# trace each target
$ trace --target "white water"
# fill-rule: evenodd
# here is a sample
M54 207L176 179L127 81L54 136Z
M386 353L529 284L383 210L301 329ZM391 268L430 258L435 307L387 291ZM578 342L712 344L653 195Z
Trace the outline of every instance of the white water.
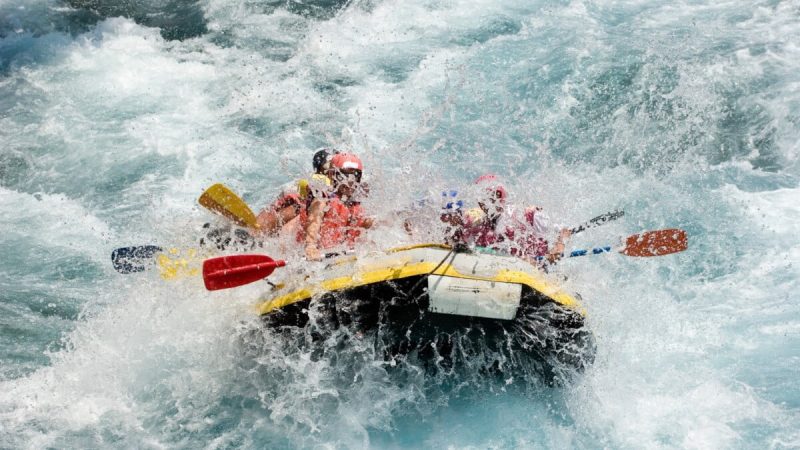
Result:
M276 5L221 0L179 4L204 16L206 31L181 41L164 40L156 24L198 25L180 17L156 23L116 17L85 18L78 3L0 1L0 221L2 228L0 274L0 447L275 447L794 448L800 446L800 309L798 305L798 152L800 148L800 6L796 2L710 3L355 2L344 5ZM544 389L526 379L498 385L472 374L467 387L439 384L411 370L392 370L356 341L334 358L316 360L257 330L251 308L260 286L208 294L195 278L166 284L154 273L122 276L113 271L107 257L115 247L155 243L180 246L193 245L209 215L196 204L197 195L214 182L226 182L256 208L271 201L280 185L307 173L312 150L326 143L352 149L364 157L372 190L369 208L382 217L441 187L462 187L483 172L496 172L506 179L514 203L543 205L560 223L571 224L622 206L626 218L574 238L574 247L600 246L637 231L680 226L691 234L688 252L644 260L609 254L565 261L566 288L583 295L598 346L595 364L571 386ZM173 8L178 2L111 12L136 17ZM379 245L393 245L397 233L374 235Z

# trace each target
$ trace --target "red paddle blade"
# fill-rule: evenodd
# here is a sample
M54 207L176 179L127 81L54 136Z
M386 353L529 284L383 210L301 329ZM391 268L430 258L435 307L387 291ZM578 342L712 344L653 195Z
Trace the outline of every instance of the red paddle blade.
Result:
M646 257L666 255L683 251L688 248L688 238L685 230L675 229L665 229L629 236L626 241L625 249L621 253L630 256Z
M215 290L231 288L251 283L264 278L271 274L275 268L285 266L285 260L276 261L265 255L233 255L207 259L203 264L203 279L207 290Z

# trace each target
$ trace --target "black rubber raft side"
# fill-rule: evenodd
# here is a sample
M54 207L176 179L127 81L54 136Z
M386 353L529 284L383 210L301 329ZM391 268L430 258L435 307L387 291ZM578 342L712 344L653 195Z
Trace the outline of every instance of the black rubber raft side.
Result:
M559 305L549 298L523 284L521 303L513 320L498 320L428 312L427 280L425 275L333 292L294 303L262 316L267 326L284 331L307 327L313 330L315 340L324 340L331 330L347 327L354 333L374 336L382 347L387 359L413 353L422 360L435 360L437 365L446 366L461 358L490 354L497 355L494 369L504 371L504 365L512 367L522 360L532 360L543 366L549 377L554 367L580 372L593 362L595 349L592 334L585 326L583 315Z

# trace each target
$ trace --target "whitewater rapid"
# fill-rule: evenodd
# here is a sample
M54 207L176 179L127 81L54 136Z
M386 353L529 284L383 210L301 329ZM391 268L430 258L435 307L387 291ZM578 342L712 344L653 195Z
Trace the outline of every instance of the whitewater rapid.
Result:
M232 448L800 448L800 202L800 4L796 2L566 2L476 1L235 2L230 0L143 2L124 6L110 1L0 0L0 448ZM273 201L279 187L308 173L313 150L327 144L362 155L371 192L365 207L383 218L443 189L461 188L488 171L504 178L514 204L539 204L562 225L574 224L621 207L626 218L576 236L570 247L600 246L639 231L675 227L688 230L690 248L682 254L643 259L604 255L565 260L557 270L567 290L581 294L598 347L594 365L571 384L554 388L530 379L496 383L472 372L460 384L428 379L411 368L389 368L366 346L355 344L326 359L290 348L260 326L251 309L262 290L258 285L209 294L196 277L167 282L153 272L120 276L108 258L115 247L150 244L183 247L195 246L205 222L215 220L196 200L211 183L225 182L256 209ZM390 247L404 238L390 219L383 232L372 234L376 246Z

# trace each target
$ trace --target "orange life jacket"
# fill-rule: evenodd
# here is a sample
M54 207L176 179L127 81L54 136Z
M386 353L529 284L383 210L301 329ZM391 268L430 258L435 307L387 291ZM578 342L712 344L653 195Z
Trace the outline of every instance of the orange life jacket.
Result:
M326 249L345 244L352 248L361 233L365 220L360 202L344 202L335 196L327 199L326 207L319 233L318 249ZM308 224L308 207L302 210L300 214L301 228L298 232L297 241L304 242L306 229Z

